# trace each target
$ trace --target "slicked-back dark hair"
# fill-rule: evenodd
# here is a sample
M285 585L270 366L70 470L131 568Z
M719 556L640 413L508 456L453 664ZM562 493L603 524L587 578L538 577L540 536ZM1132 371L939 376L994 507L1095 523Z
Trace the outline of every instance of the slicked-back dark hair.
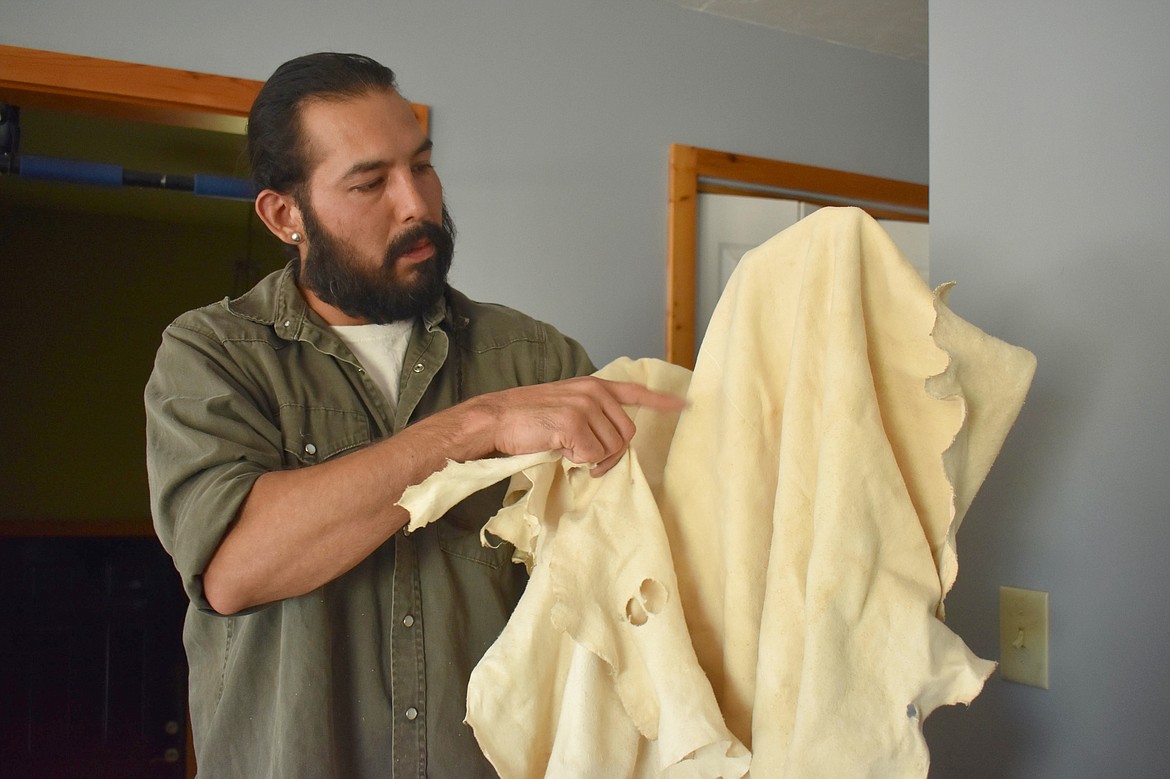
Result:
M300 123L301 108L310 99L334 100L358 97L373 91L398 89L393 71L370 58L354 54L324 52L299 57L282 64L263 85L250 110L247 128L247 142L254 184L257 192L267 188L285 194L301 188L307 181L309 161Z

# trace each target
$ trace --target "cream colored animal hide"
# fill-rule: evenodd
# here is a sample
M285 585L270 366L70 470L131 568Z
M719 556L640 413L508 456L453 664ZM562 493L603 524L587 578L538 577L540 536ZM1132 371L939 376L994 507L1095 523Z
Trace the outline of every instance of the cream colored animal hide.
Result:
M601 479L549 453L451 465L402 496L415 529L477 489L514 474L507 505L484 529L514 544L532 579L511 621L472 674L466 717L489 760L504 777L565 776L774 777L927 776L928 754L920 724L937 706L973 700L995 664L977 658L941 620L942 603L957 574L955 534L1021 406L1036 366L1033 355L987 335L949 311L945 287L933 295L877 223L856 208L820 210L743 257L710 322L694 373L654 360L617 360L598 375L639 382L688 397L681 416L630 408L638 428L629 455Z

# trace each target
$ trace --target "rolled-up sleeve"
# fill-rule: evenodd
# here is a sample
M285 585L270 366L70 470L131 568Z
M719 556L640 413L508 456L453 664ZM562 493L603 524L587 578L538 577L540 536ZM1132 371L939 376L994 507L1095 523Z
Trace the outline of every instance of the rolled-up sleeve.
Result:
M258 390L248 381L222 344L212 334L174 324L165 331L145 393L147 464L153 521L159 540L173 559L189 598L200 611L215 613L203 594L202 575L258 476L281 467L282 450L279 429L259 399Z

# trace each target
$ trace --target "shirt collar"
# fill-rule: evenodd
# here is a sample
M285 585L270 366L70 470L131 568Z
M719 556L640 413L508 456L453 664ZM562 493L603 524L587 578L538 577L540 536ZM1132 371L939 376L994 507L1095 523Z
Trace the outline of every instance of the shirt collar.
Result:
M277 272L244 295L228 303L229 309L237 315L256 322L271 325L279 336L289 340L300 340L309 338L311 332L320 330L327 325L312 310L296 285L293 272L295 260L291 260L283 270ZM448 302L449 295L443 294L423 314L421 318L424 327L428 332L441 327L447 322L456 329L461 329L468 324L467 318L453 312Z

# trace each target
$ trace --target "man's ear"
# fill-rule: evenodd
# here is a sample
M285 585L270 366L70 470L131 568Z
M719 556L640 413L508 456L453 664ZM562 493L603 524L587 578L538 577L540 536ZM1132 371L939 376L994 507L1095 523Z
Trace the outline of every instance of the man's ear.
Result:
M301 213L291 195L282 194L270 189L265 189L258 194L255 201L255 211L266 226L276 237L286 244L295 245L304 240L304 227Z

